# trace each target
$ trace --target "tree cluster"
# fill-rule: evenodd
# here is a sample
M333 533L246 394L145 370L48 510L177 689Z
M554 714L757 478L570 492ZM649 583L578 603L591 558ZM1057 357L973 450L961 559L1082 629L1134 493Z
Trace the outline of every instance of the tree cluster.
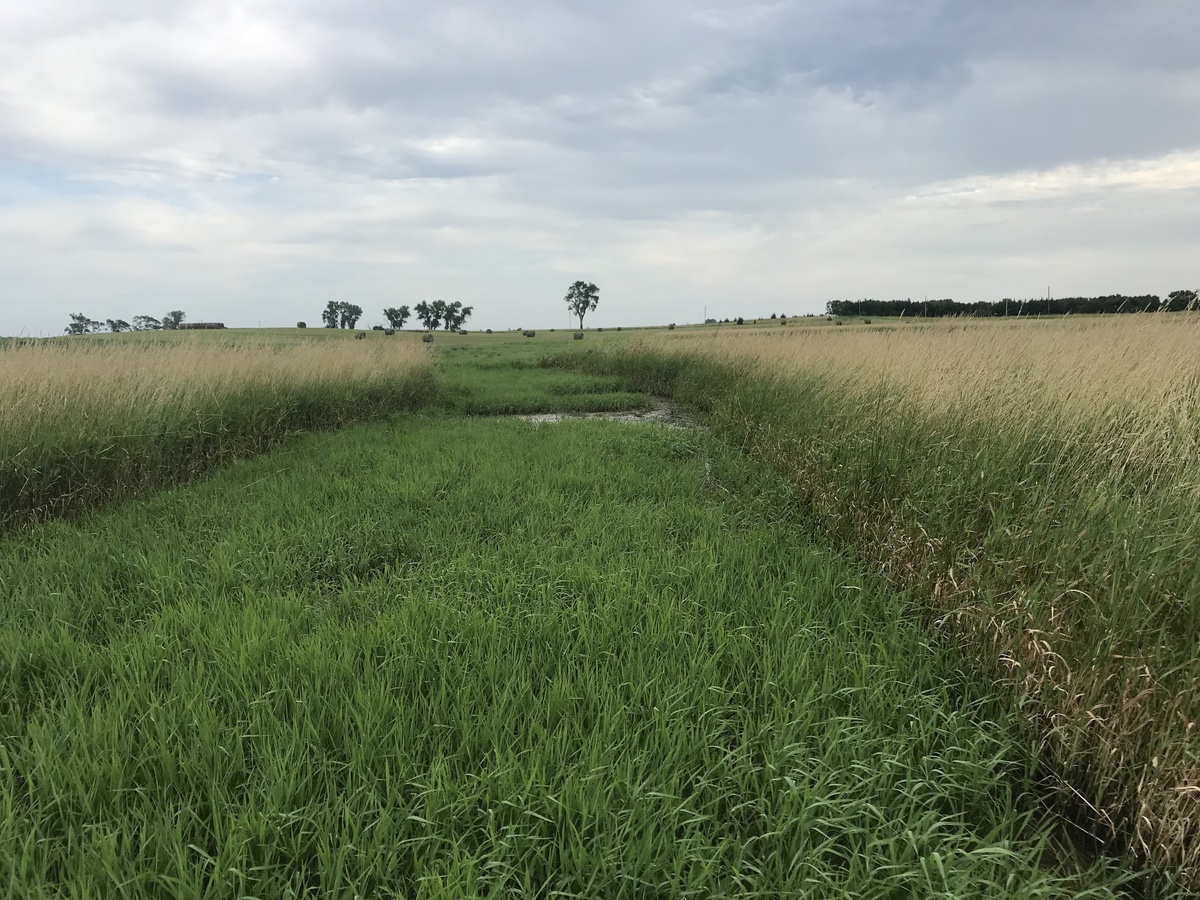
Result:
M109 331L115 333L134 331L177 330L186 317L182 310L173 310L160 319L145 315L134 316L132 323L122 319L108 319L103 322L92 319L83 314L69 314L70 323L63 331L69 335L78 335L98 333Z
M395 307L384 308L383 313L391 328L395 329L399 329L403 328L404 324L410 316L410 311L408 305L403 305L397 308Z
M1112 295L1097 297L1046 298L962 303L949 298L924 301L900 300L883 301L871 299L830 301L826 307L827 314L837 316L895 316L937 318L951 316L982 317L1083 314L1107 314L1186 310L1197 306L1197 291L1173 291L1164 301L1157 295L1130 296Z
M325 309L322 313L322 319L326 328L354 328L364 312L358 305L343 301L329 301Z
M441 300L436 300L431 302L423 301L415 306L416 317L428 331L436 330L440 326L449 331L459 331L473 312L473 307L465 306L460 302L456 301L448 304Z

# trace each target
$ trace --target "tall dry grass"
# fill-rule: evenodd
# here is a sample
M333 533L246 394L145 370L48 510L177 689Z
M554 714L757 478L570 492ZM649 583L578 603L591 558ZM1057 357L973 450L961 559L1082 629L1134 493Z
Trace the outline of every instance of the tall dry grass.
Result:
M823 529L926 599L933 620L971 657L1014 689L1038 734L1060 807L1097 838L1200 889L1200 667L1200 316L1177 314L1126 317L995 322L950 321L838 326L823 323L755 329L728 327L658 336L626 350L575 356L573 366L625 377L708 408L714 425L793 480Z
M203 335L146 340L140 335L124 340L79 338L48 341L12 341L0 346L0 522L7 525L64 514L197 472L219 461L261 451L296 431L334 427L412 406L432 393L432 357L424 347L407 339L276 341L257 337L216 339Z
M1008 402L985 410L990 414L1026 408L1031 401L1053 403L1058 410L1075 416L1090 416L1099 406L1135 410L1149 417L1173 419L1182 408L1194 405L1200 370L1200 315L1178 314L1042 319L941 320L834 327L825 323L767 328L736 327L663 333L646 340L646 346L674 354L696 352L721 361L751 361L781 375L812 371L854 390L874 390L882 380L933 406L980 407L981 401Z

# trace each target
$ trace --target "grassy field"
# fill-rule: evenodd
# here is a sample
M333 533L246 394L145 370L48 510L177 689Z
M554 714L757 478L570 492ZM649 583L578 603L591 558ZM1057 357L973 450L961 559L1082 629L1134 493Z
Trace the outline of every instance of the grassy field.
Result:
M217 464L265 450L297 432L339 427L423 404L434 395L432 356L412 335L354 341L345 334L324 336L320 330L281 329L242 334L231 332L169 332L0 342L0 479L0 528L65 515L190 477Z
M662 336L624 347L563 357L563 364L689 401L704 410L714 429L789 479L834 544L849 548L926 607L932 625L954 639L980 671L1007 683L1040 737L1042 761L1055 778L1059 807L1111 848L1200 888L1200 689L1200 378L1200 317L1177 314L1110 319L854 324L805 323L761 329L723 327Z
M855 524L872 509L827 475L828 496L785 466L794 431L770 432L784 408L827 421L817 381L762 379L763 364L648 347L640 334L589 334L581 346L564 334L441 336L405 369L377 365L407 339L251 335L99 340L87 348L124 370L94 402L142 387L147 359L161 360L158 381L183 384L181 359L270 360L280 394L321 359L410 388L402 404L418 409L333 433L286 429L196 481L139 497L0 535L0 882L10 897L480 897L485 896L1118 897L1141 867L1088 845L1044 803L1066 779L1042 757L1046 733L1013 691L997 690L962 611L937 630L894 567L871 573ZM583 421L540 427L492 413L645 408L648 388L673 392L707 410L709 432ZM570 349L577 371L538 363ZM327 386L329 402L346 402L341 383ZM1172 896L1158 877L1138 884Z
M902 598L815 540L789 511L792 496L737 454L698 434L593 421L549 427L430 414L303 440L190 485L67 523L50 524L0 542L0 574L10 599L1 612L0 884L8 897L586 896L1031 897L1110 896L1118 877L1098 868L1072 878L1040 864L1051 834L1038 812L1031 759L1013 715L926 637Z

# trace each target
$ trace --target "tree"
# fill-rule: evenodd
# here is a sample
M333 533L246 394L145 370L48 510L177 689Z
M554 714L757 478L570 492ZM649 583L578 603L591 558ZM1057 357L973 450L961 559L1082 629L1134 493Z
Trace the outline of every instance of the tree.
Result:
M1170 293L1163 305L1163 309L1169 311L1181 311L1195 308L1197 304L1198 296L1197 292L1192 290L1178 290Z
M464 307L461 302L457 301L450 304L443 304L442 315L445 328L450 331L458 331L473 312L473 307Z
M79 335L96 333L103 327L103 323L91 319L83 314L70 314L71 323L64 330L65 333L71 335Z
M599 301L599 292L596 285L582 281L576 281L569 288L565 298L567 304L572 314L579 318L580 330L583 331L583 323L586 313L596 309Z
M138 331L146 331L161 330L164 324L158 319L151 316L141 315L133 317L133 330Z
M124 320L120 319L106 319L106 325L111 332L116 333L125 332L133 330L131 325Z
M363 311L360 306L343 301L329 301L321 315L325 328L354 328Z
M185 313L181 310L174 310L165 315L162 320L162 328L168 330L177 330L185 319Z
M399 329L403 328L404 324L410 316L410 311L407 305L396 307L384 308L383 313L390 326L395 329Z
M416 305L415 310L417 318L427 330L431 331L436 329L441 322L442 314L445 309L445 304L439 300L432 303L424 301Z

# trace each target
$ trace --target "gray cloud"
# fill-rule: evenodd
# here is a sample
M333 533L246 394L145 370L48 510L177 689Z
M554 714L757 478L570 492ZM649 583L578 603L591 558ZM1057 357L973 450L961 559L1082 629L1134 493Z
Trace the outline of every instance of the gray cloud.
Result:
M811 0L775 3L626 0L588 7L545 0L435 4L373 0L248 0L235 4L46 0L0 12L0 259L7 297L0 305L0 332L56 330L66 308L92 304L96 318L132 312L112 305L155 294L207 305L234 320L252 305L286 323L336 283L365 297L468 292L481 317L536 323L574 271L612 287L601 308L626 321L686 320L696 302L781 303L817 310L826 298L859 292L902 294L924 280L930 291L983 297L1019 293L1028 273L1065 273L1071 292L1174 289L1156 279L1188 277L1176 254L1179 233L1197 235L1200 63L1189 42L1200 30L1200 8L1188 0L971 3L964 0Z

